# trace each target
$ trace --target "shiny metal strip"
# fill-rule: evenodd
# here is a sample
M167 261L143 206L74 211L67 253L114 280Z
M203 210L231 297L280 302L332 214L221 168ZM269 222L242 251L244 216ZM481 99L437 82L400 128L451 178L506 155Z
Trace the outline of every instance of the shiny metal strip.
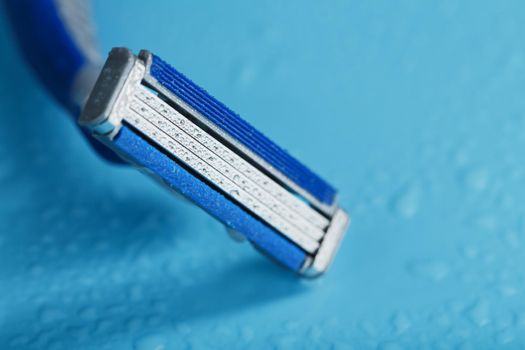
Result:
M214 168L175 138L148 120L153 112L146 109L137 111L133 110L133 104L131 104L130 115L124 118L125 121L168 152L187 164L202 176L215 185L269 224L309 253L312 254L318 249L319 245L317 241L283 219L265 206L260 204L254 197Z
M131 109L140 114L146 119L170 136L190 150L204 161L235 183L241 188L275 213L314 239L319 241L325 233L320 229L311 224L306 220L295 213L264 191L251 181L240 171L234 168L220 157L219 155L208 149L196 140L205 140L211 138L205 132L199 129L193 129L190 135L164 117L160 112L137 100L132 100L130 106ZM184 125L191 123L188 119L179 114L177 124ZM172 111L176 114L179 112Z
M282 204L269 194L260 188L245 176L242 172L235 168L225 161L217 154L203 146L198 140L205 141L211 137L199 129L193 129L190 135L176 125L184 125L192 123L180 114L175 123L171 122L157 111L153 109L148 110L150 107L136 100L131 102L130 108L140 114L150 122L169 135L179 142L221 173L223 175L231 180L244 190L270 209L276 214L280 216L314 239L319 240L324 236L324 232Z
M290 208L319 228L324 230L328 225L330 221L288 191L253 166L237 154L220 143L171 107L145 88L141 89L139 87L137 94L137 98L155 110L172 123L182 129L191 136L198 142L214 153L227 163L240 172L240 175L244 175L254 183L245 182L241 185L250 187L249 191L265 191L275 198L286 207ZM272 208L276 210L281 210L277 203L273 203ZM182 123L181 120L188 121Z

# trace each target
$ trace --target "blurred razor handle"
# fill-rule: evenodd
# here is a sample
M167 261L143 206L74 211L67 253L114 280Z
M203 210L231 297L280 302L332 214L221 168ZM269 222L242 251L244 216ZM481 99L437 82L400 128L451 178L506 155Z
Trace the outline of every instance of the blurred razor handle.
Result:
M49 92L70 114L74 118L75 122L97 78L101 68L101 61L96 43L94 26L91 19L90 0L4 0L6 11L19 47L25 59L30 65L40 81ZM91 137L88 132L81 130L95 150L106 159L114 162L123 163L116 155Z

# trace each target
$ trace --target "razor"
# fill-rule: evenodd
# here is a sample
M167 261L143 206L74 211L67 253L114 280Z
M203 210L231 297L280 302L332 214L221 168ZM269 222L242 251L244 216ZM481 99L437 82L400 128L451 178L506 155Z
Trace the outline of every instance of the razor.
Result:
M159 57L143 49L136 55L126 48L113 48L88 94L87 102L83 103L78 121L85 130L120 158L156 180L170 190L193 202L224 224L229 234L237 240L249 242L258 250L290 269L306 276L318 276L327 270L335 255L349 224L349 215L338 205L336 189L278 146L231 110Z

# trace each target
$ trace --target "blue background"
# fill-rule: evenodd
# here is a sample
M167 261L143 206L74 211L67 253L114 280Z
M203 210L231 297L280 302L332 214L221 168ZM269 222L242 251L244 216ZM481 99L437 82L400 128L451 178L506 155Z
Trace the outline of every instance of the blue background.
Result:
M521 1L355 1L205 1L164 1L149 5L139 0L114 2L96 0L95 13L104 53L114 46L150 49L207 89L336 186L343 206L353 215L353 223L330 273L315 281L303 280L261 257L247 245L230 241L220 224L195 207L178 200L138 172L108 165L91 151L68 116L52 102L21 61L2 11L0 17L0 349L233 349L260 348L393 349L410 348L477 349L525 347L525 162L525 9Z

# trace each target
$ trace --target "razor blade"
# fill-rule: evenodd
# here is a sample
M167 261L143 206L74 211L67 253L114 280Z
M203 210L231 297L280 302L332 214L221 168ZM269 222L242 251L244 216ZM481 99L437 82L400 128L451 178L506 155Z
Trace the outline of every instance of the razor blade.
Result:
M124 159L168 187L196 204L222 222L233 237L248 241L259 250L291 269L305 275L316 276L326 271L334 257L349 223L349 216L338 206L335 189L205 91L158 57L143 49L137 57L127 48L115 48L110 53L79 119L79 123L90 130L92 134Z

